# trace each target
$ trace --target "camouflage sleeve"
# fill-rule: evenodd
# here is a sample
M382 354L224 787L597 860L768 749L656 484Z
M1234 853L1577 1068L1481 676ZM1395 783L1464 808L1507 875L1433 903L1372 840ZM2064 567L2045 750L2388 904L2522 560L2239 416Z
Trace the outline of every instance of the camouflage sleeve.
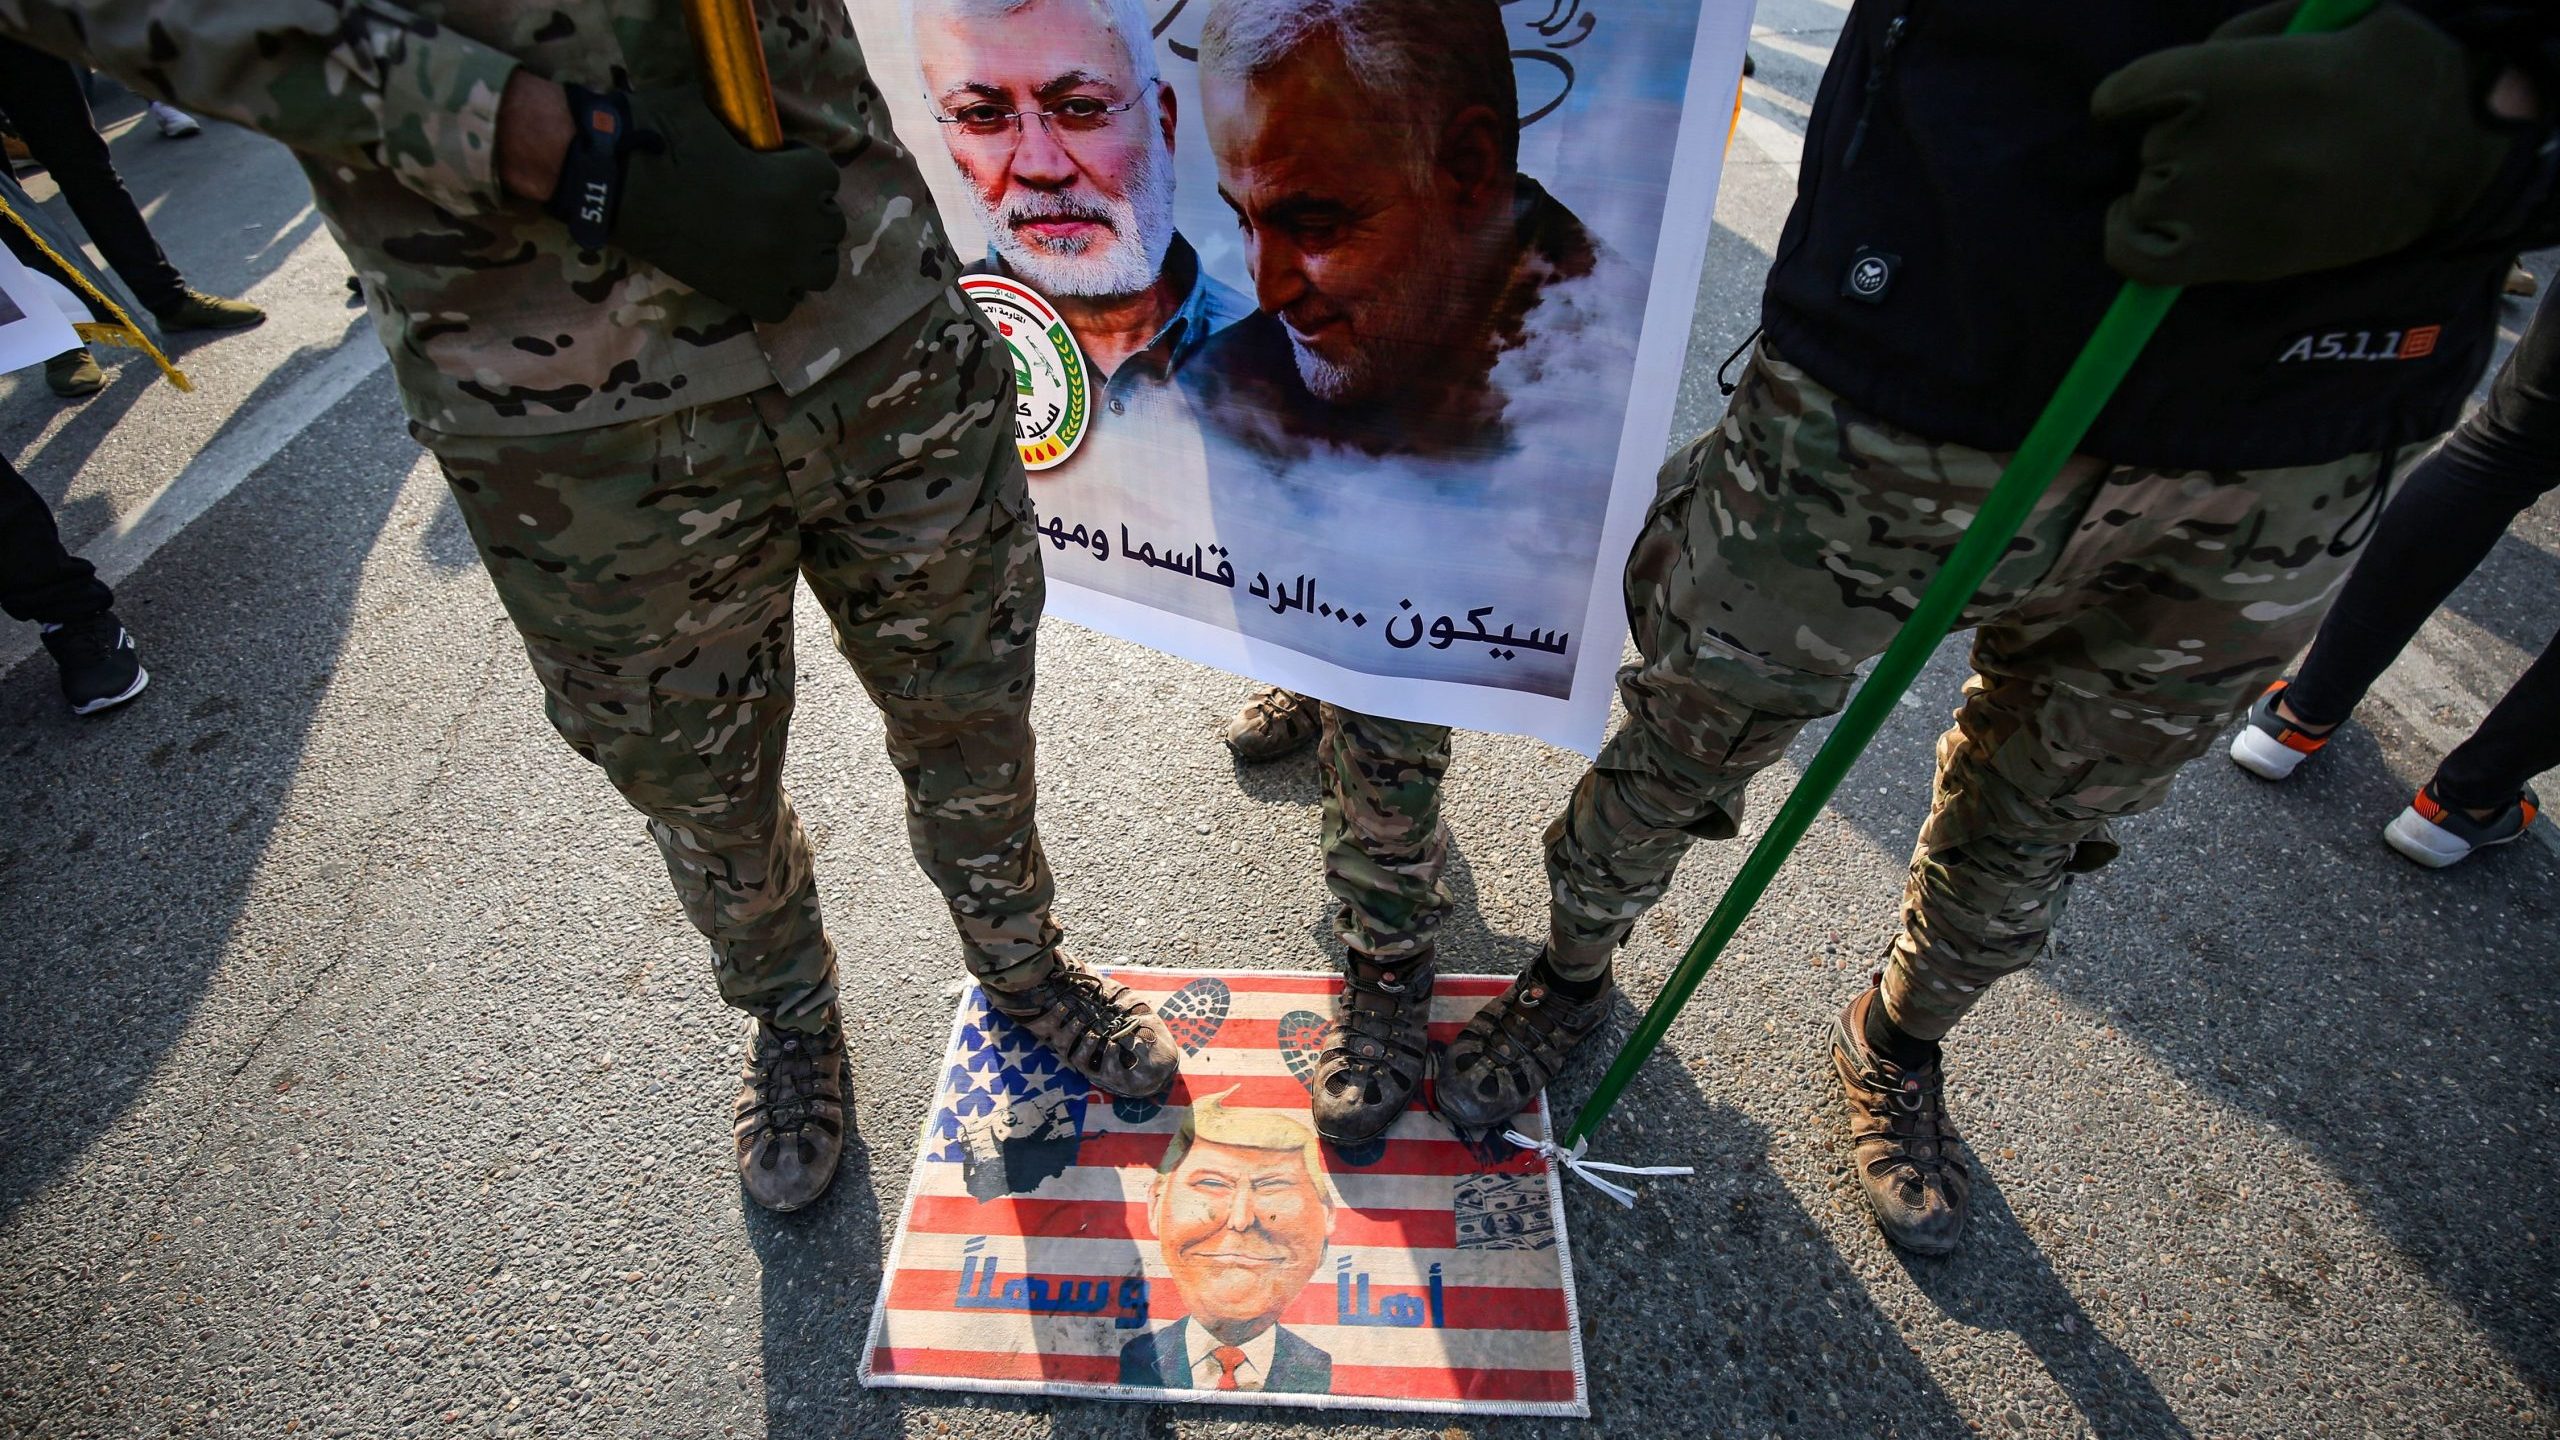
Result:
M0 32L93 66L162 99L245 126L315 158L385 168L410 189L457 214L485 211L504 203L494 171L494 140L501 92L517 61L498 51L381 0L0 0Z

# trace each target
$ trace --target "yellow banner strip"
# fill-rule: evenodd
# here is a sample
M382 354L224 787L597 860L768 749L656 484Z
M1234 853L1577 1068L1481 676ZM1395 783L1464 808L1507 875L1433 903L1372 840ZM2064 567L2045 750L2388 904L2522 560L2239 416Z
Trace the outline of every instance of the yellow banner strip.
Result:
M5 216L89 300L111 314L115 323L81 322L74 325L75 332L84 340L143 350L181 392L192 392L192 382L150 339L115 300L89 281L80 267L69 263L9 205L5 198L0 198L0 216Z

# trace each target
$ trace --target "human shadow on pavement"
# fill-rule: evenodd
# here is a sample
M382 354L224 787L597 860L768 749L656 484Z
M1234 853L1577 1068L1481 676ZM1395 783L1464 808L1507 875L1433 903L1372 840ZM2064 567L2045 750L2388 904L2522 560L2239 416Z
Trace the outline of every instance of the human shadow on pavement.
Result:
M2388 851L2375 833L2407 800L2371 734L2351 722L2312 765L2279 788L2255 782L2210 757L2145 829L2140 844L2082 898L2046 978L2059 992L2145 1046L2202 1094L2289 1134L2355 1195L2360 1210L2523 1374L2545 1407L2560 1405L2560 1291L2554 1288L2546 1198L2560 1191L2560 1149L2548 1143L2550 1095L2560 1090L2560 1030L2551 999L2552 935L2560 929L2560 859L2528 839L2443 871L2422 870ZM2322 1276L2332 1247L2354 1245L2331 1218L2308 1209L2292 1214L2292 1234L2249 1283L2306 1317L2337 1305ZM2175 857L2205 852L2224 868L2211 887L2181 882ZM2148 934L2148 946L2109 938Z
M745 1202L746 1230L762 1269L763 1355L767 1402L767 1440L790 1440L873 1432L867 1413L883 1392L864 1391L858 1377L873 1307L895 1210L884 1211L875 1190L874 1155L866 1142L849 1145L828 1194L806 1209L785 1216ZM913 1157L902 1142L882 1168L896 1178L893 1199L903 1201L905 1164Z
M33 488L53 507L65 545L77 554L102 528L110 516L91 522L64 511L63 498L97 448L117 427L146 392L163 382L157 369L144 359L138 367L117 365L109 352L95 351L106 361L106 384L84 400L68 401L51 395L32 371L19 381L21 391L32 398L26 416L0 427L0 452L8 455ZM39 448L30 448L60 409L74 412Z
M2545 1406L2560 1405L2560 1291L2552 1286L2542 1197L2560 1191L2560 1149L2536 1141L2548 1118L2518 1103L2560 1087L2560 1032L2549 1000L2551 936L2560 926L2560 861L2528 840L2447 871L2423 871L2387 851L2375 833L2406 801L2410 777L2393 775L2371 733L2351 721L2318 759L2279 788L2246 777L2222 757L2222 740L2184 770L2162 808L2119 825L2125 852L2104 870L2075 880L2053 951L2014 983L2041 983L2148 1050L2208 1102L2226 1105L2300 1142L2355 1195L2360 1210L2524 1375ZM1961 635L1943 648L1833 801L1832 809L1891 856L1907 852L1927 811L1934 739L1946 725L1964 667ZM2306 1214L2249 1284L2306 1316L2325 1304L2318 1272L2333 1221ZM2004 1231L1978 1214L1967 1253ZM1819 735L1810 730L1790 755L1802 765ZM1753 814L1765 815L1775 799L1755 791ZM2560 623L2547 601L2536 624Z
M1666 1058L1646 1067L1628 1091L1608 1130L1608 1158L1628 1164L1695 1164L1695 1178L1646 1181L1645 1201L1626 1211L1562 1175L1593 1416L1606 1432L1923 1437L1970 1435L1970 1426L1767 1160L1770 1132L1737 1110L1705 1097L1687 1071ZM1522 1440L1559 1433L1554 1419L1123 1403L1048 1396L963 1396L923 1390L861 1392L856 1374L887 1236L848 1174L836 1186L846 1214L750 1221L765 1259L767 1440L810 1440L847 1435L943 1435L957 1409L1049 1417L1049 1433L1061 1440L1171 1434L1172 1422L1247 1422L1258 1435L1335 1435L1348 1424L1396 1423L1437 1432L1455 1419L1478 1440ZM1561 1125L1633 1025L1637 1012L1625 1001L1560 1082L1555 1113ZM896 1210L912 1155L906 1130L872 1157Z
M300 780L302 752L345 640L361 573L407 470L354 473L341 456L315 462L308 437L296 441L118 589L117 611L139 638L153 684L134 703L100 717L74 718L63 709L42 651L0 675L0 798L13 822L0 851L0 913L10 917L10 974L0 989L0 1050L21 1060L0 1067L0 1112L18 1118L10 1143L0 1147L0 1221L5 1221L123 1115L183 1035L236 927L288 796ZM292 564L244 560L240 526L276 533L261 512L291 511ZM379 376L341 402L396 423L388 378ZM316 468L339 482L319 491L307 483Z
M1978 1165L1964 1249L1954 1256L1930 1259L1887 1246L1915 1285L1949 1318L1976 1331L2006 1332L2030 1354L2072 1403L2097 1440L2130 1440L2134 1437L2188 1437L2191 1433L2138 1364L2094 1323L2009 1206L1993 1175Z

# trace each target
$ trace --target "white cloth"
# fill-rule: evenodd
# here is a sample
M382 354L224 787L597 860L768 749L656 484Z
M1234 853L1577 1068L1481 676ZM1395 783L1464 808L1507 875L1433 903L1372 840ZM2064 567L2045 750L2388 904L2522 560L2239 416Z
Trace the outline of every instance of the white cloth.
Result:
M1223 1366L1215 1353L1224 1343L1196 1321L1186 1320L1184 1327L1193 1387L1201 1389L1217 1389ZM1273 1324L1239 1347L1244 1355L1235 1372L1236 1389L1258 1391L1264 1388L1276 1350L1278 1327Z

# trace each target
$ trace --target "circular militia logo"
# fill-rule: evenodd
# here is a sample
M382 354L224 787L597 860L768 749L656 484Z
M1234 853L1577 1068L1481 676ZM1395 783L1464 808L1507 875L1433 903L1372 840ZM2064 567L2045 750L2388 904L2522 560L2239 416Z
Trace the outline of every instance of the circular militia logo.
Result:
M1004 276L978 275L963 277L959 284L1006 341L1016 386L1019 452L1026 469L1038 472L1061 464L1072 455L1091 427L1090 377L1077 341L1050 302L1027 286Z
M1872 296L1882 291L1890 277L1889 266L1878 257L1868 256L1859 260L1853 269L1850 280L1851 286L1862 295Z

